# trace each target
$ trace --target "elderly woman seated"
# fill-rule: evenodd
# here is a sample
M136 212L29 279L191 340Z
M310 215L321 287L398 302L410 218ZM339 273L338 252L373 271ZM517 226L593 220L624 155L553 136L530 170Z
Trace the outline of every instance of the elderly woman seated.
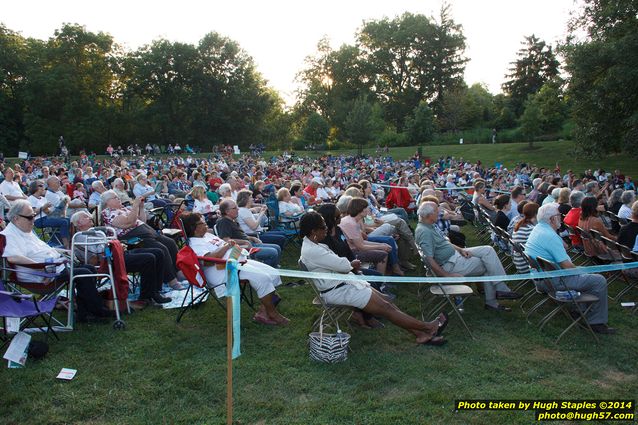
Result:
M396 325L412 333L419 344L442 345L447 341L439 335L447 324L447 318L445 314L441 314L437 319L431 322L422 322L404 313L393 304L387 301L382 294L372 288L368 282L362 281L343 281L328 279L313 279L324 300L329 304L351 306L359 309L374 316L386 318ZM301 252L301 260L310 272L342 274L351 274L352 269L360 269L360 263L357 259L351 262L346 258L337 256L328 246L318 242L326 238L327 227L323 218L320 214L313 212L308 212L300 219L300 233L304 237Z
M253 318L256 322L269 325L285 325L290 321L276 310L274 299L278 298L275 293L275 287L282 283L277 270L267 265L253 260L245 260L246 269L240 270L240 278L248 280L251 286L256 291L262 305ZM188 238L189 245L195 252L199 256L228 259L232 248L240 249L234 241L227 242L208 232L208 226L200 213L188 213L181 216L185 232ZM220 297L225 295L226 273L224 269L218 269L215 264L204 267L204 272L208 285L214 288L216 295Z
M165 271L164 275L168 284L174 289L178 290L186 288L177 281L176 276L176 258L178 249L174 240L170 238L159 234L145 222L147 219L142 197L135 198L130 207L124 207L122 203L114 191L110 190L104 192L101 196L102 220L104 225L109 226L114 228L119 239L124 240L129 240L135 238L141 239L144 248L157 248L163 251L164 258L169 262L165 267Z

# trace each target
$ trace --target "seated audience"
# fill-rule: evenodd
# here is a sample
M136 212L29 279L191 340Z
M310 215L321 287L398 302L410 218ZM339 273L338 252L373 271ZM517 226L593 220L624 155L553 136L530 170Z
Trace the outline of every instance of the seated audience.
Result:
M416 338L418 344L443 345L446 340L438 334L447 325L447 317L442 314L433 322L423 322L406 315L393 304L386 300L383 294L372 288L368 282L362 281L345 281L321 279L315 279L316 285L326 303L337 305L346 305L354 307L372 315L386 318L398 326L412 333ZM301 234L304 238L301 253L301 260L310 272L350 274L351 270L360 268L359 260L350 261L346 258L338 256L326 245L318 242L326 238L327 227L321 215L315 212L308 212L301 218L300 229Z

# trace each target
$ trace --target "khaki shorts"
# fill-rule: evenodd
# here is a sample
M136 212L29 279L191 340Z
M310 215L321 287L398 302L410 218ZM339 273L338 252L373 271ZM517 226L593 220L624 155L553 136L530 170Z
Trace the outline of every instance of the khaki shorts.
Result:
M322 297L327 304L350 306L357 308L362 309L367 305L371 297L372 291L371 287L360 288L351 284L347 284L339 288L334 289L322 295Z

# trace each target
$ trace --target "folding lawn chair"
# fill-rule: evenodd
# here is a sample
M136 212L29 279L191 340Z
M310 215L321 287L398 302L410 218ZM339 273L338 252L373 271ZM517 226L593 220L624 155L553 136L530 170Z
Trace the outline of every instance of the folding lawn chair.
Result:
M557 345L560 340L569 330L578 325L588 330L597 342L599 341L597 336L586 319L586 315L591 309L595 302L599 301L598 297L594 295L582 293L577 297L558 298L556 294L557 290L567 290L562 277L558 278L559 283L562 288L556 289L550 279L543 280L549 290L547 294L555 306L540 322L539 330L542 330L545 325L554 317L558 314L561 313L569 319L570 323L560 334L555 342ZM557 265L552 262L541 257L537 257L536 260L543 271L553 271L561 269ZM571 313L575 313L573 317Z
M206 300L209 295L213 295L213 297L224 311L225 307L214 293L215 288L219 286L225 285L225 283L210 287L207 283L204 271L205 263L211 263L217 266L225 266L227 260L220 258L197 256L188 243L188 239L184 230L182 221L179 217L176 221L183 238L186 242L177 255L177 266L185 276L189 283L189 287L186 292L179 311L176 321L179 322L186 311L197 306L202 302ZM252 289L249 282L240 278L241 299L245 301L250 308L255 311L254 302ZM196 297L195 295L195 287L202 290Z
M0 315L3 319L3 343L0 348L3 348L10 340L8 329L8 320L13 319L20 319L20 324L16 331L25 330L39 318L42 319L46 327L46 331L40 326L36 325L38 330L45 332L47 340L50 331L58 341L59 339L51 324L51 316L58 299L57 297L42 301L37 301L33 294L22 294L18 292L10 291L6 290L4 284L0 280Z
M66 258L62 259L57 263L37 263L21 265L12 264L7 259L3 257L4 249L6 245L6 239L4 235L0 234L0 257L2 257L2 267L4 286L7 290L16 293L27 293L33 295L37 301L42 302L54 299L60 301L59 295L62 291L67 290L68 298L68 302L62 303L58 303L58 307L63 307L67 309L67 321L65 323L50 315L53 325L54 331L68 331L73 329L72 315L73 309L73 299L69 280L61 281L57 279L59 275L54 269L58 266L69 262ZM30 280L35 277L41 282L34 282ZM40 329L27 328L27 331L35 331Z

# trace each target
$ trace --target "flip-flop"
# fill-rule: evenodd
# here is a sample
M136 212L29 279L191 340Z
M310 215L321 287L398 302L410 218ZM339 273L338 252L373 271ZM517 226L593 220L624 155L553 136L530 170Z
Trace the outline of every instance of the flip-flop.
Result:
M445 320L442 324L440 320L439 321L439 326L435 335L436 336L440 336L447 326L449 321L449 319L448 315L444 312L440 313L442 314Z
M277 322L268 318L255 314L252 319L254 321L261 324L274 326L279 324Z
M441 337L434 336L429 340L424 343L423 344L423 345L442 346L448 341Z

